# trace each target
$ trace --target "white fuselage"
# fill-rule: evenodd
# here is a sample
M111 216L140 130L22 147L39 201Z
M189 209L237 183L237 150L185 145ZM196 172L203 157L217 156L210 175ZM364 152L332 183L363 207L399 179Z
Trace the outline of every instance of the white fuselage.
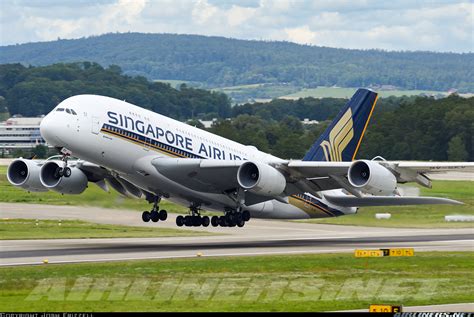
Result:
M79 158L110 169L139 188L161 196L186 206L199 201L203 209L222 211L226 208L233 207L236 203L227 195L195 191L161 175L150 163L151 159L175 157L226 160L249 160L263 163L284 161L250 146L246 146L120 100L96 95L80 95L69 98L62 102L45 117L41 124L41 135L51 145L66 148ZM254 217L269 218L285 218L289 219L326 217L354 213L356 208L340 208L308 194L290 196L288 204L272 200L246 207Z

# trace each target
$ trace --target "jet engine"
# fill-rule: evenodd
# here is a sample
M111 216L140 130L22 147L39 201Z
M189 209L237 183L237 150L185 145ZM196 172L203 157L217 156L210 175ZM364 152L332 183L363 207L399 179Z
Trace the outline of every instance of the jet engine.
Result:
M239 168L237 174L237 181L241 187L259 195L270 196L278 196L283 193L286 186L286 179L281 173L270 165L251 162L244 162Z
M40 180L44 187L48 188L63 194L80 194L87 188L88 180L87 176L77 167L70 167L70 172L71 172L69 176L62 176L59 172L63 165L63 162L59 161L47 161L42 167L40 173Z
M7 178L9 182L13 185L24 189L28 191L35 192L44 192L49 190L43 186L40 180L41 161L23 159L21 158L13 161L9 166L7 172Z
M388 169L376 162L365 160L360 160L354 162L350 167L348 173L348 179L350 184L354 187L359 189L363 192L378 196L388 196L393 195L396 189L397 181L395 175Z

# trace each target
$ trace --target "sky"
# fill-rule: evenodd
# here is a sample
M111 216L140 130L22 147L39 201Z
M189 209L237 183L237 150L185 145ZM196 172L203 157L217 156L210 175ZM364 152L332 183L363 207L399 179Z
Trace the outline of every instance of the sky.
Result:
M367 49L375 48L389 50L423 50L448 52L474 52L474 0L455 1L379 0L0 0L0 45L77 38L113 32L133 32L195 34L257 40L279 40L312 45L344 48Z

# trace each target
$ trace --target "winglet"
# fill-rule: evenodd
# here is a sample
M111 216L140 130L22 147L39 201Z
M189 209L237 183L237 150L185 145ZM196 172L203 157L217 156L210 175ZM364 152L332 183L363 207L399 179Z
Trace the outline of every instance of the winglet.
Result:
M354 160L371 117L378 97L378 94L368 89L358 89L342 110L326 130L313 145L303 158L303 161L350 161Z

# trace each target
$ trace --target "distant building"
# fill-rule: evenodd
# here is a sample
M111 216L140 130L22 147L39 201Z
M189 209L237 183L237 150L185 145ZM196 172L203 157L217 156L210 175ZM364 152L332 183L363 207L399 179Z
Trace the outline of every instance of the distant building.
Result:
M447 95L456 94L458 94L458 90L454 88L452 88L447 91Z
M13 148L33 148L40 144L46 145L45 141L40 134L40 124L43 117L26 118L28 117L12 117L3 122L0 122L0 149Z
M204 127L205 128L207 128L205 129L211 128L212 124L217 121L217 118L213 118L212 120L199 120Z
M300 122L305 125L312 125L316 124L316 125L320 123L319 121L315 120L309 120L309 118L306 118Z

